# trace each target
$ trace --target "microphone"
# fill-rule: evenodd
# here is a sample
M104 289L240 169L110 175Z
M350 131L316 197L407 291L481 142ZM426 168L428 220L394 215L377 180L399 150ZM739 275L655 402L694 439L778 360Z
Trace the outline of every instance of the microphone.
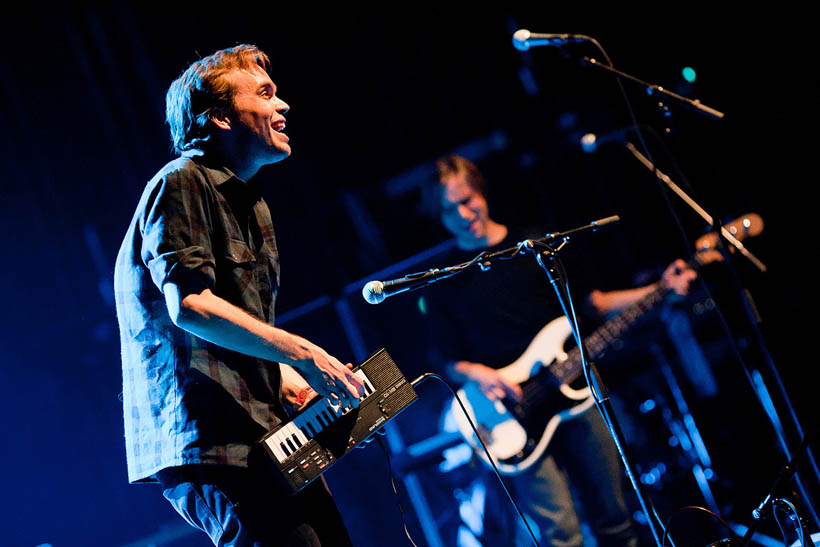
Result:
M587 37L581 35L569 34L554 34L532 33L528 30L524 29L519 29L513 35L513 44L515 48L521 51L528 51L530 47L543 46L561 46L568 43L582 42L587 41Z
M581 146L585 153L595 153L599 146L615 141L621 141L625 140L627 135L635 130L634 126L633 127L622 128L600 135L593 133L586 133L580 140Z
M409 275L402 278L387 281L383 282L374 280L367 283L362 290L362 296L369 304L378 304L384 301L388 297L404 292L414 290L436 281L445 277L449 277L457 272L448 272L437 269L432 269L425 272Z

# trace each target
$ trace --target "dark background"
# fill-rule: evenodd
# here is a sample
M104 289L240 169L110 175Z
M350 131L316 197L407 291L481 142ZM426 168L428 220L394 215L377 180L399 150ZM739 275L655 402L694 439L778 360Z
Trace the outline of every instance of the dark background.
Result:
M4 545L143 545L151 535L165 529L163 545L200 545L202 538L173 537L180 521L153 486L127 486L121 419L119 346L112 292L113 260L144 183L172 156L164 118L164 95L169 83L195 58L238 43L254 42L271 55L279 94L292 106L287 121L294 156L259 173L274 218L283 264L280 315L325 296L313 312L284 324L351 361L355 357L338 314L339 302L350 303L369 350L385 344L409 372L424 371L424 326L413 295L377 310L362 305L355 284L448 238L420 205L435 157L458 149L476 160L489 179L493 215L504 222L539 221L559 231L616 213L624 219L617 229L573 242L602 288L620 288L652 280L667 262L688 250L656 181L622 148L614 144L588 156L576 143L588 131L606 133L630 124L622 96L611 76L580 67L575 58L601 55L589 44L567 47L568 59L549 47L522 54L510 47L513 30L584 33L598 39L619 69L728 113L721 123L673 105L671 118L662 118L651 97L631 85L626 88L640 122L672 133L663 139L675 160L653 139L647 137L659 166L681 184L680 166L700 203L723 220L754 210L765 219L765 233L748 245L770 268L764 276L738 261L738 273L757 299L767 343L804 425L814 425L812 326L815 311L812 218L815 175L810 135L817 92L808 75L809 39L799 29L799 15L750 14L703 18L670 13L558 14L536 9L472 9L323 10L309 17L273 7L209 12L200 8L27 10L1 23L0 222L4 253L0 284L5 290L0 346L4 375L1 409L3 426ZM715 457L725 515L748 524L750 511L766 493L783 460L741 368L730 356L715 318L693 319L722 387L718 398L691 400ZM329 476L359 545L403 541L379 451L371 447ZM753 369L763 367L724 273L715 274ZM411 441L436 433L428 420L431 404L400 417L400 430ZM443 531L457 518L450 492L428 492ZM705 224L671 198L689 240L703 232ZM671 508L700 502L673 488L657 494ZM367 489L350 475L379 469ZM684 65L696 68L697 82L687 85L680 76ZM689 300L692 307L708 298L700 291ZM365 507L378 507L382 515L368 515ZM422 539L410 510L410 528ZM652 452L652 440L638 449Z

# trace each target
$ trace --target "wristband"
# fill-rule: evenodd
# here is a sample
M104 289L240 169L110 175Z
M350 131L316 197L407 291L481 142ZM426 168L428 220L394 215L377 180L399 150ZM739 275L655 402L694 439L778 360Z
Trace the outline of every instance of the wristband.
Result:
M296 401L299 405L301 405L305 403L309 394L310 393L314 391L312 388L308 387L300 390L297 396Z

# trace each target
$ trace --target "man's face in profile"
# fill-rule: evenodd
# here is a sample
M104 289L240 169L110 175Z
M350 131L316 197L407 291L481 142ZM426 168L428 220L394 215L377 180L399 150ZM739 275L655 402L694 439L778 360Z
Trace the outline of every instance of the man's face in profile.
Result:
M225 77L233 88L232 111L229 115L231 122L231 131L235 131L235 137L240 149L259 163L266 164L278 162L288 157L291 153L288 136L284 133L285 123L284 115L290 107L276 95L277 87L262 67L255 64L251 70L237 69L228 73Z

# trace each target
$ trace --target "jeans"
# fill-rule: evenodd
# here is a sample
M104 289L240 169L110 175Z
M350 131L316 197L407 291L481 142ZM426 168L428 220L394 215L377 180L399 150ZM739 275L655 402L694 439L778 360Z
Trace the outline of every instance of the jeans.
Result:
M163 487L163 495L188 523L206 533L215 545L230 547L264 547L275 546L292 547L351 546L350 540L339 513L322 478L318 479L293 497L285 493L272 477L243 468L211 465L197 465L165 469L157 475Z
M541 535L540 544L561 547L576 547L582 545L583 538L572 492L576 493L586 522L590 525L600 546L634 546L637 542L636 534L623 497L619 456L600 415L594 407L583 414L560 425L547 450L547 454L529 471L512 478L513 493L522 509L534 522ZM519 540L520 545L532 545L531 539L527 535Z

